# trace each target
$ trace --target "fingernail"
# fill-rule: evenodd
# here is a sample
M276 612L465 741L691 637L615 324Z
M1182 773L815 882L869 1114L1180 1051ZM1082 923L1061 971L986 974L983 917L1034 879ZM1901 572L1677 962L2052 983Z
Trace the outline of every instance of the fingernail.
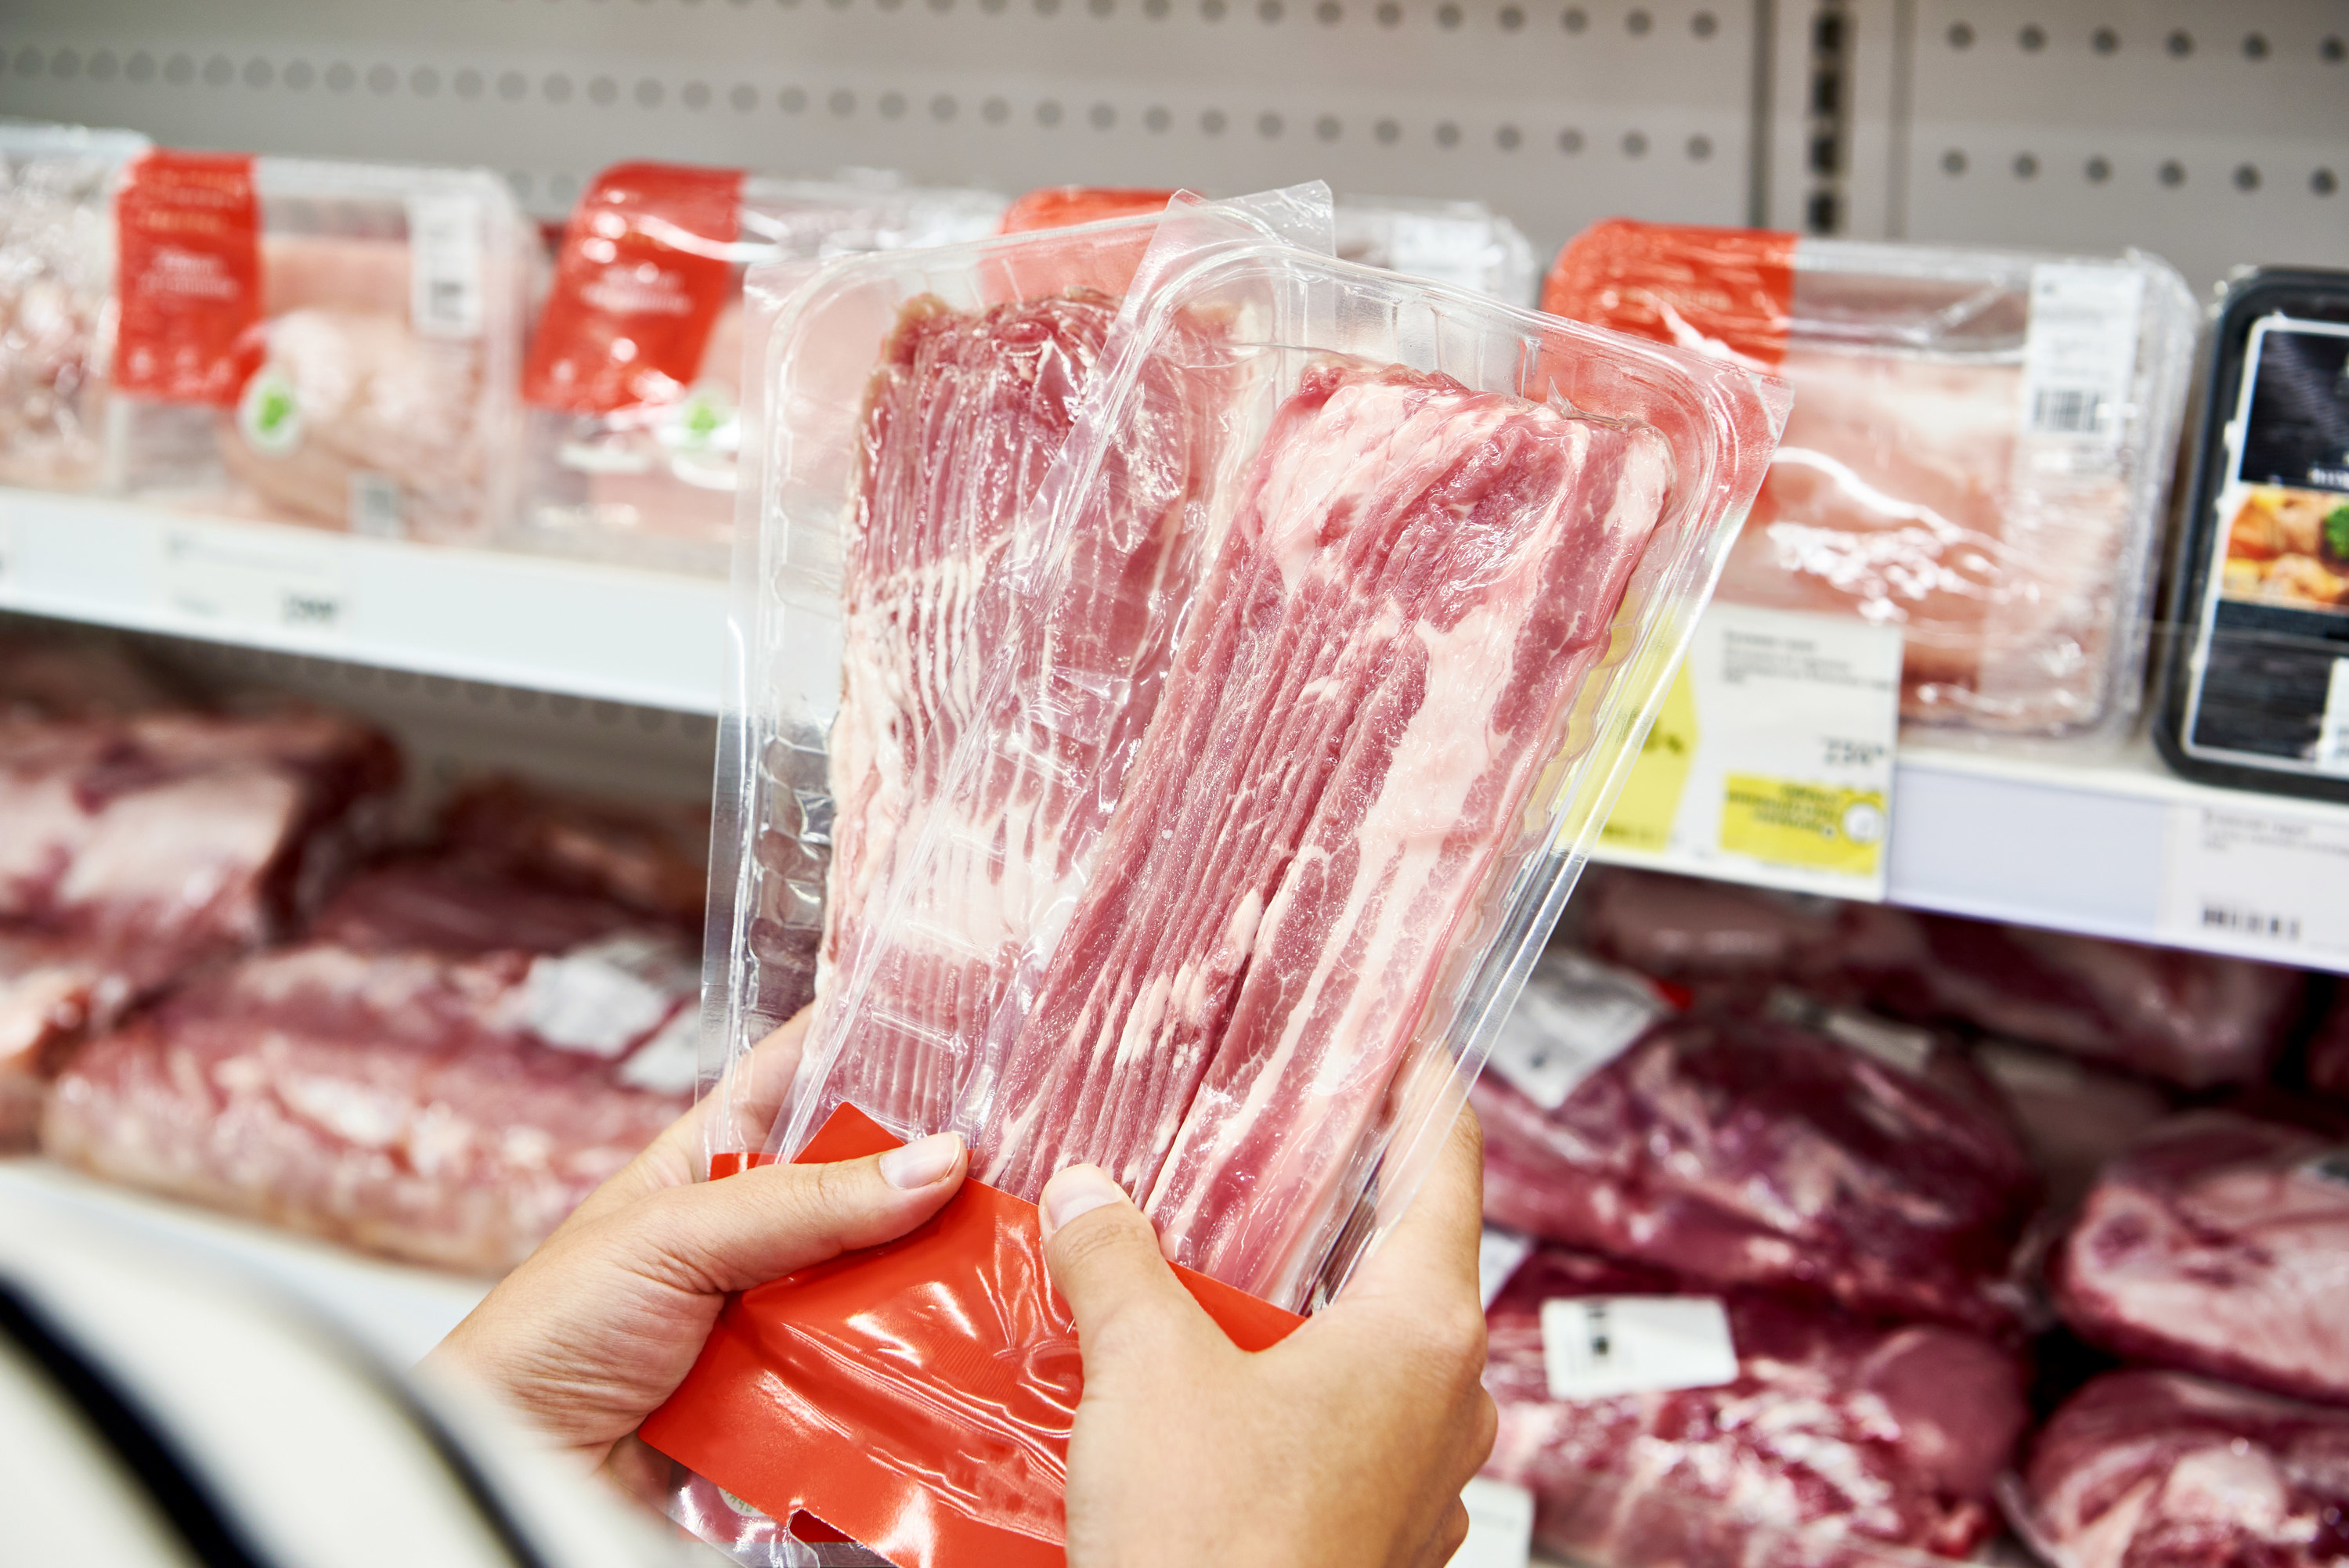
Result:
M1124 1201L1125 1193L1102 1171L1094 1165L1080 1164L1068 1167L1050 1179L1041 1195L1042 1229L1045 1239L1073 1220L1100 1207Z
M941 1132L883 1153L878 1160L879 1171L891 1187L909 1191L923 1188L940 1181L953 1169L963 1150L962 1139L953 1132Z

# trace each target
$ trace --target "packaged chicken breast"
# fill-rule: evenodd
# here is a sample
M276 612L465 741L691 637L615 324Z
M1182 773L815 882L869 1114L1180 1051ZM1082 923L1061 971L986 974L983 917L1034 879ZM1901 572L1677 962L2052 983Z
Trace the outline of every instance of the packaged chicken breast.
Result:
M2153 256L2085 257L1820 239L1773 232L1616 222L1596 224L1564 247L1544 287L1545 310L1770 368L1795 387L1795 407L1764 491L1733 553L1718 592L1726 602L1856 616L1904 632L1903 720L1962 735L2087 738L2123 732L2139 706L2160 528L2195 335L2193 301L2175 271Z
M532 341L523 382L532 443L529 491L520 521L522 541L530 546L722 573L732 534L742 366L742 280L748 265L962 242L993 232L1004 201L985 191L912 187L877 172L825 182L784 180L732 170L630 161L604 170L575 207L562 239L555 279Z
M444 542L482 542L514 502L526 239L523 222L504 182L487 171L157 150L128 166L117 206L119 324L109 454L112 486L150 501L217 514Z
M1072 1328L1042 1276L1034 1199L1064 1163L1099 1163L1147 1212L1179 1277L1242 1347L1263 1348L1333 1295L1411 1199L1549 926L1682 650L1728 534L1762 478L1785 397L1770 377L1330 256L1326 205L1311 247L1271 226L1328 199L1311 188L1231 204L1177 200L1160 214L823 268L779 305L762 356L755 551L737 553L743 676L724 748L719 877L733 903L711 1037L733 1059L706 1113L719 1167L862 1152L946 1128L967 1139L974 1179L921 1237L745 1294L645 1439L776 1520L802 1508L899 1563L1057 1562L1068 1421L1078 1390ZM805 968L811 937L815 1003L781 1115L757 1046L771 985Z
M1478 201L1340 196L1334 205L1335 253L1342 259L1475 290L1519 304L1532 302L1537 264L1529 241L1509 220ZM1174 191L1162 189L1070 186L1040 187L1023 196L1004 213L1001 232L1008 234L1163 211Z
M2171 767L2190 779L2233 787L2349 801L2349 273L2272 268L2248 273L2231 284L2214 330L2191 490L2170 575L2170 618L2177 628L2164 672L2165 697L2154 738Z
M93 488L100 478L105 392L113 334L114 240L109 215L114 183L121 166L149 145L134 132L0 120L0 483L73 491Z

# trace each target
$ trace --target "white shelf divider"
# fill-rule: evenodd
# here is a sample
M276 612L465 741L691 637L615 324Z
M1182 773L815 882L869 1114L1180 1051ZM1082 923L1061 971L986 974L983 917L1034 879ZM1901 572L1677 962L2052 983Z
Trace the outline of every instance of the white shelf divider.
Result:
M195 517L114 500L0 489L0 609L656 707L715 713L728 592L723 582L524 554L422 545L273 524Z

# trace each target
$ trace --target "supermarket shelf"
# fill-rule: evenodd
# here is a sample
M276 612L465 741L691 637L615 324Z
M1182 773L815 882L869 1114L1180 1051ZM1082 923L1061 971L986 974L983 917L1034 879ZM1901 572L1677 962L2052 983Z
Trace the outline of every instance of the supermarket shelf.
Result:
M194 518L120 501L0 489L0 609L686 712L715 713L726 612L726 585L717 581L525 555L427 546L266 523Z
M321 1242L106 1185L43 1159L0 1157L0 1200L49 1211L67 1223L112 1233L140 1245L229 1267L287 1293L333 1320L398 1367L411 1364L431 1347L486 1294L490 1282L367 1258Z

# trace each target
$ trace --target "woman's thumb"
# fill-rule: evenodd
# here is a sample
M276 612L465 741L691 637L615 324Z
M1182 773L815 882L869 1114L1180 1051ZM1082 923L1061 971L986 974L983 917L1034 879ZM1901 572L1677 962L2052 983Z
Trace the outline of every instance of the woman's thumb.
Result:
M1183 1288L1162 1254L1153 1227L1115 1182L1099 1168L1087 1164L1065 1168L1044 1187L1040 1203L1046 1254L1053 1284L1067 1301L1076 1320L1080 1347L1091 1357L1107 1342L1130 1333L1149 1334L1195 1317L1204 1324L1204 1314Z

